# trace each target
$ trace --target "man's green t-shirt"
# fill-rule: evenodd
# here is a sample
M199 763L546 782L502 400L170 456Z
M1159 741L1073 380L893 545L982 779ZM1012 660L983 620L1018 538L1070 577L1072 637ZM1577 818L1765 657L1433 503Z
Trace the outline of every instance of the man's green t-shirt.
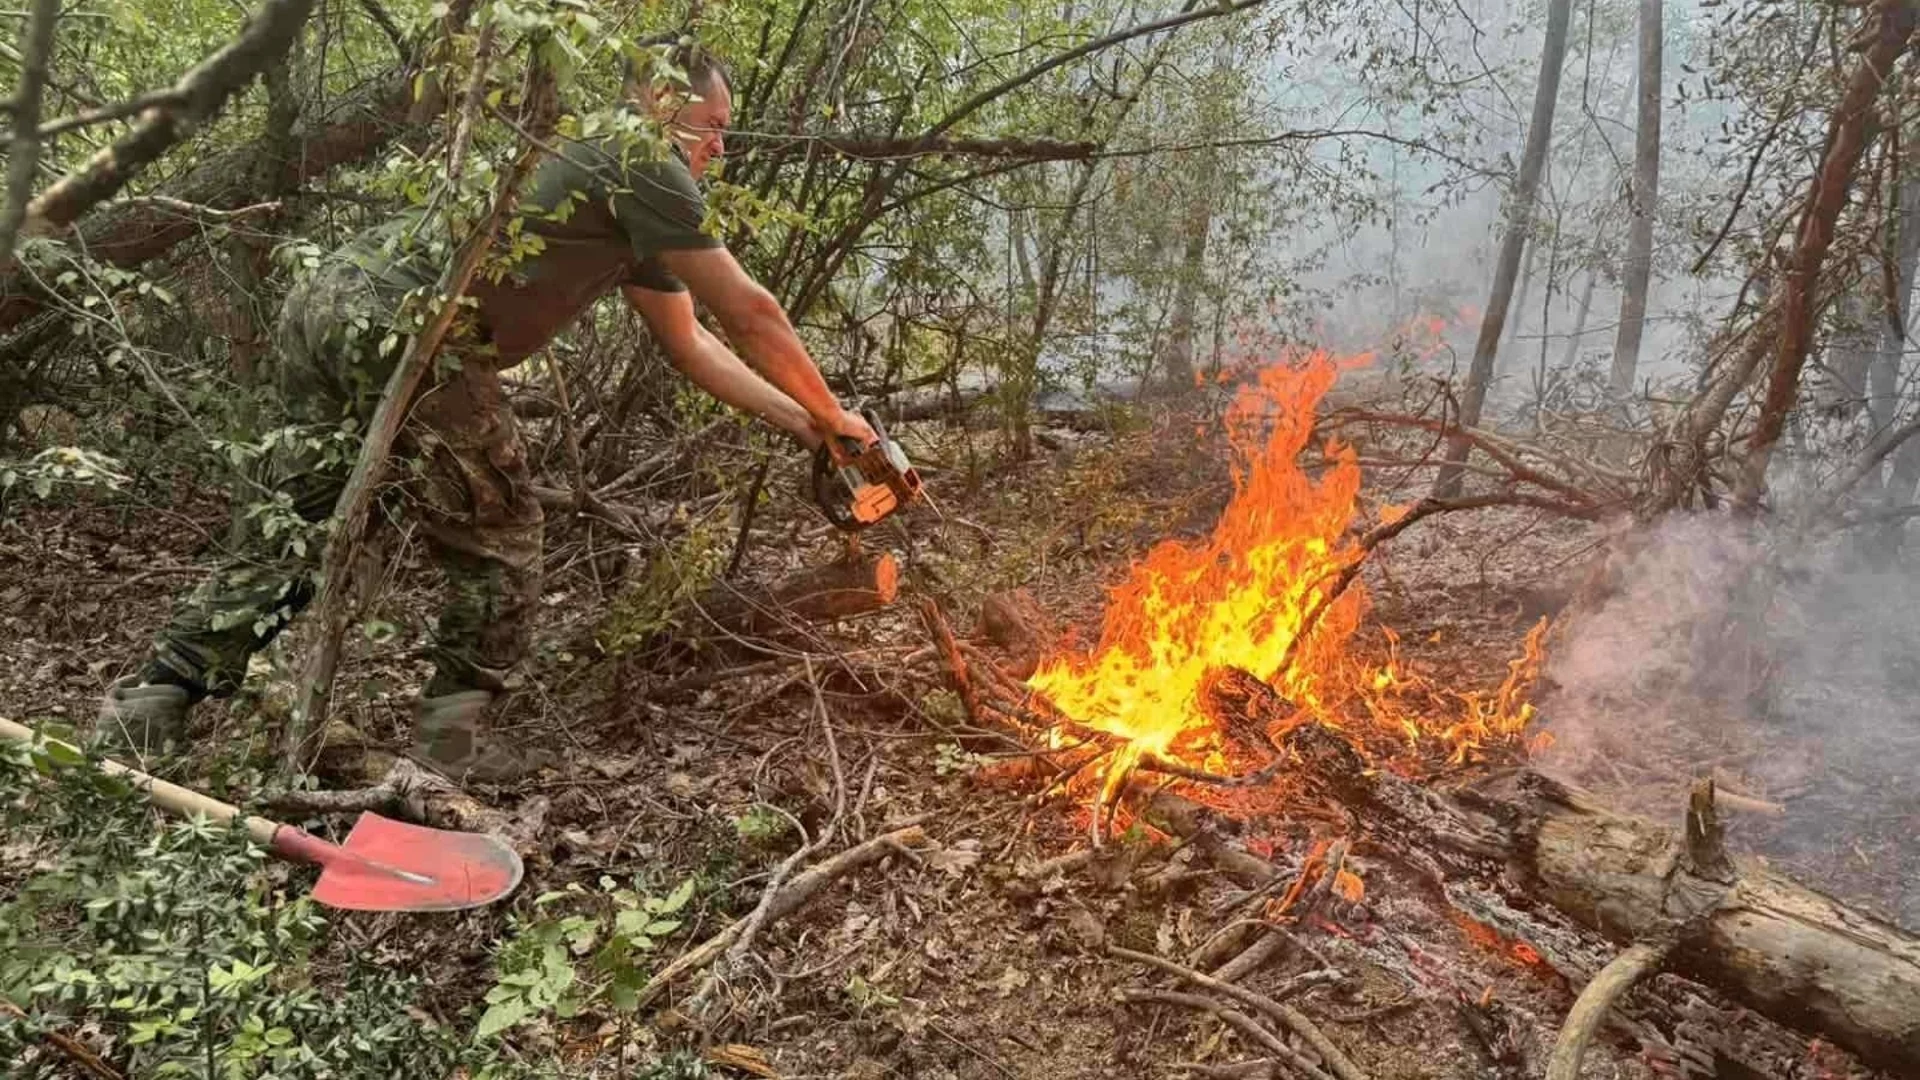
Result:
M559 140L537 167L517 208L524 232L541 237L543 249L520 260L496 282L477 275L467 293L478 301L478 323L496 350L500 367L509 367L543 347L597 299L619 286L631 285L664 292L684 291L685 286L658 262L659 252L718 248L723 242L701 231L705 202L678 150L662 160L651 159L645 146L624 147L616 136ZM401 254L397 249L419 215L409 214L369 233L342 254L368 271L382 291L402 292L436 283L445 257L422 249Z

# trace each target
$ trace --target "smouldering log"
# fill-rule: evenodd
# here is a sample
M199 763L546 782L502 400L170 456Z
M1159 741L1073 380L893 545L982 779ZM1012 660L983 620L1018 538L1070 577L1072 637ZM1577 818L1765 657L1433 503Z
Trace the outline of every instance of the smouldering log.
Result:
M820 567L803 570L768 587L742 588L723 586L707 592L697 604L711 624L733 633L748 636L774 634L794 623L823 623L878 611L893 602L899 594L899 565L891 554L883 553L870 558L837 560Z
M1295 729L1282 742L1302 763L1297 774L1357 811L1367 828L1404 847L1425 849L1453 875L1494 885L1507 880L1592 929L1624 945L1675 939L1668 970L1707 985L1781 1024L1827 1038L1872 1065L1902 1075L1920 1075L1920 940L1748 859L1717 859L1712 826L1695 802L1692 845L1670 828L1614 814L1586 794L1529 769L1511 770L1448 794L1433 792L1372 766L1335 732L1312 724Z

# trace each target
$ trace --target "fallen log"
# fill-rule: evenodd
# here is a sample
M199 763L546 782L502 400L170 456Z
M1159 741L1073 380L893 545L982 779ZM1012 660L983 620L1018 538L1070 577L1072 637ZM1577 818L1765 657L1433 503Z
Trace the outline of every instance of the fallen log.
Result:
M894 556L884 552L869 557L840 559L820 567L804 570L769 586L739 586L723 582L706 591L694 602L700 614L714 627L731 634L748 637L774 635L799 623L826 623L876 611L893 603L899 592L899 568Z
M1824 1037L1874 1067L1920 1076L1920 939L1768 869L1757 861L1729 856L1719 845L1709 784L1696 794L1686 833L1612 813L1587 794L1528 768L1508 770L1447 791L1430 790L1373 767L1339 735L1318 725L1303 725L1280 739L1283 750L1300 764L1297 775L1358 813L1362 826L1398 848L1423 850L1457 882L1465 878L1549 903L1573 920L1622 945L1654 944L1668 948L1664 969L1698 982L1785 1026Z

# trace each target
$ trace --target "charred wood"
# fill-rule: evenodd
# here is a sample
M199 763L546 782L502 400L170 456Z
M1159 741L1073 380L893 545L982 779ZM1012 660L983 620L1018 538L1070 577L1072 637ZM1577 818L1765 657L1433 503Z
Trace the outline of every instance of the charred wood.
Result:
M1365 827L1406 846L1423 846L1449 875L1544 900L1577 922L1623 945L1672 940L1667 969L1714 989L1783 1025L1823 1036L1873 1065L1905 1075L1920 1070L1920 940L1754 862L1727 856L1697 794L1686 833L1609 812L1589 795L1529 769L1510 770L1448 792L1431 791L1372 766L1339 735L1315 724L1290 731L1282 745L1301 764L1300 775L1358 813Z

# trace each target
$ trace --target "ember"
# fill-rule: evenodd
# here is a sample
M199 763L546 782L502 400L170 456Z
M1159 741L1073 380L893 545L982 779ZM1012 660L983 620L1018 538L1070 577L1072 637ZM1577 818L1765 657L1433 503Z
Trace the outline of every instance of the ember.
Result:
M1315 409L1342 370L1365 365L1370 355L1342 358L1318 351L1265 368L1237 396L1226 417L1236 461L1234 494L1210 536L1195 542L1163 541L1132 567L1126 580L1111 591L1098 646L1087 654L1050 657L1028 681L1060 711L1086 725L1129 740L1109 770L1110 783L1145 757L1202 759L1221 749L1213 723L1198 702L1202 691L1220 672L1245 671L1271 686L1306 719L1392 738L1416 755L1438 750L1459 763L1477 746L1518 739L1533 715L1524 699L1540 663L1544 622L1534 630L1502 686L1492 695L1436 689L1400 670L1396 638L1387 631L1388 657L1384 667L1364 663L1349 647L1367 606L1366 592L1356 580L1341 592L1337 584L1365 553L1348 534L1360 513L1361 471L1352 448L1330 439L1324 450L1328 465L1316 480L1297 461L1314 436ZM1409 508L1385 507L1380 518L1397 521Z

